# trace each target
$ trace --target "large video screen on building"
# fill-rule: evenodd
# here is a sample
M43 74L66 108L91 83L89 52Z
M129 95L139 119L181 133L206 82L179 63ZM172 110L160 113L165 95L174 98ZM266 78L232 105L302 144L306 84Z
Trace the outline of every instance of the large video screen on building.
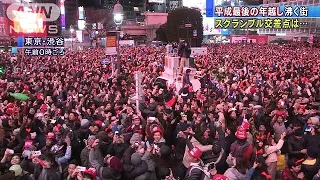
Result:
M39 36L44 37L42 36L47 36L47 34L49 27L47 27L45 22L44 21L44 14L40 13L36 13L23 11L13 11L13 17L14 15L13 21L10 21L10 35L13 36Z

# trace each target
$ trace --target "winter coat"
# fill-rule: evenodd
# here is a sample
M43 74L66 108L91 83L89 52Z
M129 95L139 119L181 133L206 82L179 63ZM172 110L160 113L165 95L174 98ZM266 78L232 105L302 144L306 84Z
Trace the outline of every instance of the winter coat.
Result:
M91 167L91 165L89 161L89 154L90 150L86 147L81 151L80 157L82 166L87 167L87 168Z
M157 177L155 171L156 171L156 167L155 163L151 158L151 153L147 151L146 151L143 156L142 159L143 160L147 163L148 168L147 172L149 175L148 174L149 179L147 180L157 180ZM137 178L136 180L138 180Z
M123 168L125 172L125 174L127 174L126 172L130 172L132 169L133 168L131 164L131 157L134 152L135 154L135 150L130 146L124 153L122 161ZM124 175L126 176L128 175Z
M300 140L296 138L294 137L296 136L291 136L290 138L289 136L288 143L288 151L289 157L293 157L293 156L298 158L301 159L299 158L304 158L304 154L301 153L301 151L304 147L303 146L304 142L304 138L300 139Z
M101 180L117 180L121 179L121 172L118 172L108 167L104 167L103 164L103 158L101 155L101 151L100 153L98 149L93 150L95 151L90 151L89 154L89 161L92 166L96 169L98 176Z
M285 142L281 139L280 139L277 144L278 145L272 146L266 146L265 151L265 152L268 156L266 160L266 164L267 163L277 162L278 155L277 153L282 147L284 143Z
M142 161L141 165L137 166L134 167L133 171L130 172L131 177L135 180L148 180L150 179L150 175L151 175L148 171L148 166L146 162L147 161L142 160Z

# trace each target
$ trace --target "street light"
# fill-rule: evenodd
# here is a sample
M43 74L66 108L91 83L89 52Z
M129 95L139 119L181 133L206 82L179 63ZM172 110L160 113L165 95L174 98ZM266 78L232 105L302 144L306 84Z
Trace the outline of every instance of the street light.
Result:
M122 5L118 1L116 5L114 6L113 13L114 17L114 21L117 27L116 29L117 33L117 62L118 76L120 73L120 59L119 42L120 38L119 35L120 37L119 33L120 34L119 27L122 23L123 21L123 9Z
M71 48L73 51L73 35L74 29L72 25L70 25L70 30L71 36L70 34L72 46Z

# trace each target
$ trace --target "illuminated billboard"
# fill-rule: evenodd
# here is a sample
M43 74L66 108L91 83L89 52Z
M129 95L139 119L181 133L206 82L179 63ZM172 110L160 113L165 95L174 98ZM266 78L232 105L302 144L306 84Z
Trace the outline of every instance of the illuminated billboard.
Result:
M10 26L10 31L9 31L11 36L36 36L41 37L53 35L57 35L59 31L57 25L51 24L46 24L44 20L46 16L42 13L36 13L25 11L12 11L13 16L13 20L9 22Z
M14 25L14 31L16 31L18 33L44 33L44 28L43 15L39 13L26 12L22 11L13 11L14 19L13 23Z

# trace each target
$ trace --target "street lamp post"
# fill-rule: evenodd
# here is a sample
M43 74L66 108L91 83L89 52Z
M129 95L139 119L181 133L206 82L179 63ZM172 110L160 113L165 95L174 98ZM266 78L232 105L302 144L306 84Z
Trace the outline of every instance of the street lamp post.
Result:
M72 42L71 47L72 51L73 49L73 35L74 29L72 25L70 27L70 31L71 35L70 33L71 40L71 44Z
M120 52L119 48L120 32L120 25L122 24L123 20L123 9L122 5L118 1L116 5L114 6L113 13L114 17L114 21L117 27L116 29L117 35L117 62L118 76L120 73Z

